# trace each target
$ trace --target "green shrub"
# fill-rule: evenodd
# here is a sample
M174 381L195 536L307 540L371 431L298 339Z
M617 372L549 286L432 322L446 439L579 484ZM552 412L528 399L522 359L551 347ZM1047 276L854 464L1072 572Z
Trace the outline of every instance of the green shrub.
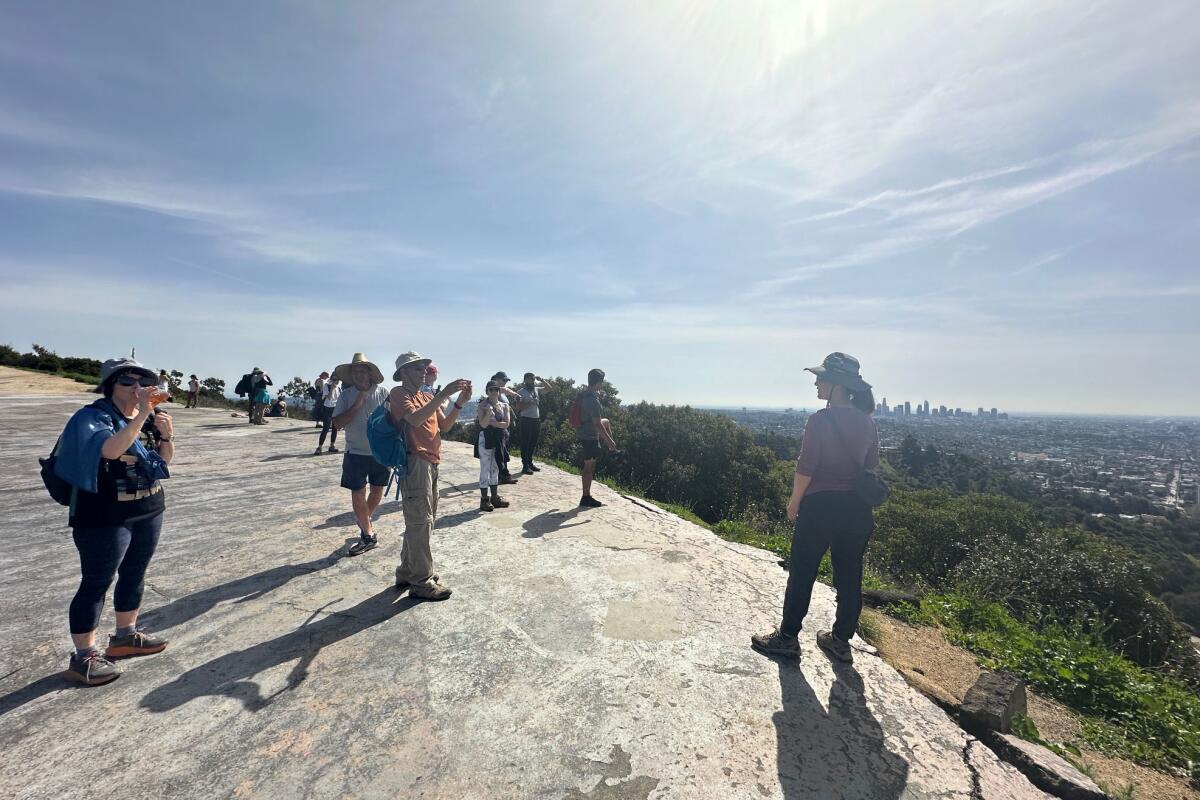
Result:
M1008 671L1018 675L1040 693L1054 698L1087 715L1083 725L1085 740L1099 749L1154 767L1195 771L1200 762L1200 697L1172 676L1140 667L1107 647L1101 639L1088 631L1049 626L1039 631L1021 623L999 604L964 593L929 595L922 600L919 617L943 625L949 640L981 656L981 664L989 669Z

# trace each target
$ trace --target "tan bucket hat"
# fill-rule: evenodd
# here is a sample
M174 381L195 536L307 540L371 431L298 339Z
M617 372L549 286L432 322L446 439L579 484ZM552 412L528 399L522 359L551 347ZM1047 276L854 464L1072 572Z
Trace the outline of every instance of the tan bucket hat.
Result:
M427 366L431 363L431 359L422 357L420 354L414 351L409 351L398 356L395 363L396 369L393 376L394 381L402 381L400 371L407 366L420 362Z
M343 383L349 385L353 384L351 373L352 367L359 364L365 365L369 367L371 374L371 382L376 385L383 383L385 379L383 374L377 365L367 359L363 353L359 352L353 355L351 362L342 364L335 368L333 375L339 379Z

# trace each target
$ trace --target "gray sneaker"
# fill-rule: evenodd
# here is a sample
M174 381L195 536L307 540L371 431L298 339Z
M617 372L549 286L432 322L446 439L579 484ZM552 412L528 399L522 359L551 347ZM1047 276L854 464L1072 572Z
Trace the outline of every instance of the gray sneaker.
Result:
M818 631L817 638L817 642L819 646L835 659L844 663L853 663L853 651L848 642L844 641L837 637L829 631Z
M120 675L120 671L116 664L102 656L99 651L93 650L83 657L72 655L70 659L68 669L63 675L66 680L89 686L103 685L117 679Z
M780 633L777 628L769 633L752 635L751 642L753 649L766 655L778 655L788 657L800 658L800 651L797 637L787 637Z
M154 654L160 652L168 646L168 640L137 630L132 634L122 637L111 635L108 646L104 653L104 657L109 660Z

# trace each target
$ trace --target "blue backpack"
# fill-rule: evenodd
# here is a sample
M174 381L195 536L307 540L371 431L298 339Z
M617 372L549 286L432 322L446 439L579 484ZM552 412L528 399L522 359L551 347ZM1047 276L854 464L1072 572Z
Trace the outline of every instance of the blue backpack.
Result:
M391 469L391 473L385 495L390 489L393 479L397 486L397 501L400 493L400 481L407 475L407 449L403 423L397 428L390 415L390 402L385 402L371 412L368 418L366 428L367 436L374 459L380 464Z

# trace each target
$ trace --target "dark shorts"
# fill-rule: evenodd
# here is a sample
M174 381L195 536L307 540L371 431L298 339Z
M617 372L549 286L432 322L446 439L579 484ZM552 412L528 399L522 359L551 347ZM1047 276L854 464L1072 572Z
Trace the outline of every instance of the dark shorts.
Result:
M599 440L585 440L579 442L582 451L581 460L586 461L595 460L601 455L602 451Z
M354 491L363 489L369 481L371 486L382 487L387 486L390 476L390 469L380 464L370 455L353 454L346 452L343 457L341 487Z

